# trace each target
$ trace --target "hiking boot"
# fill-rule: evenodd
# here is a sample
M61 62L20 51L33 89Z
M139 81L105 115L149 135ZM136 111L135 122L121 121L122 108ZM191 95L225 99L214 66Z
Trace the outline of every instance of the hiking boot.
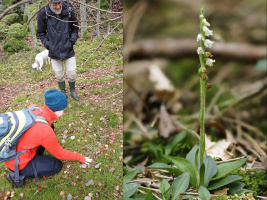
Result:
M17 182L15 182L15 173L13 172L9 172L8 174L7 172L6 178L13 186L14 187L18 188L23 186L25 185L25 181L24 178L19 178L21 179Z
M65 81L61 82L58 82L59 87L61 92L67 97L65 87Z
M69 84L71 96L76 102L77 100L78 102L79 98L75 91L75 82L69 82Z

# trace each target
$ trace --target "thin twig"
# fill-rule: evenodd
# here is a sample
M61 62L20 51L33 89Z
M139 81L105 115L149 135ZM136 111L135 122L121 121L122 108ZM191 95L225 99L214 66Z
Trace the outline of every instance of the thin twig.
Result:
M222 117L223 120L236 123L236 124L240 124L243 127L253 132L259 136L263 138L265 138L266 137L262 131L257 128L250 125L237 119L233 119L228 117Z
M229 109L234 107L243 102L253 98L261 94L266 90L266 86L267 84L264 84L262 87L255 91L249 94L248 94L241 98L237 100L233 103L230 105L226 107L220 112L214 116L213 117L212 119L215 120L222 117L224 113L228 111Z
M138 189L139 192L143 194L148 194L146 192L142 191L143 190ZM152 195L158 199L159 200L163 200L157 196L156 195L152 193ZM150 190L154 190L152 188L148 188L144 187L141 186L138 188L142 187L141 188L149 189Z
M76 27L85 28L83 27L87 28L91 28L96 26L99 25L112 21L114 21L123 17L122 14L121 16L111 19L103 21L102 21L99 23L89 26L81 26L75 25ZM82 20L83 21L92 21L90 20ZM82 21L80 20L77 21L81 22Z
M44 8L48 5L49 5L52 0L49 0L47 4L42 7L29 19L26 25L27 26L28 26L30 22L33 18L35 15L36 15Z
M89 5L76 0L71 0L74 2L81 4L85 6L93 9L98 10L109 13L114 14L123 14L123 12L115 12L102 9Z
M247 156L242 156L242 157L231 159L224 161L217 161L216 164L219 164L226 163L234 161L244 159L242 158L247 158Z
M100 48L103 43L108 36L123 22L121 22L117 24L111 31L111 32L106 35L103 39L98 46L98 47L97 46L91 54L90 54L89 58L98 50L96 49ZM90 59L87 59L85 63L89 60Z

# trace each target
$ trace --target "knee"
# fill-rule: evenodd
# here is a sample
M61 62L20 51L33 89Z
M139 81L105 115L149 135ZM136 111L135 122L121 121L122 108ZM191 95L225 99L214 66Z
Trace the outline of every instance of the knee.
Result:
M64 80L64 72L62 71L55 71L55 74L57 82L63 82Z
M67 71L68 81L70 82L74 82L76 78L76 71L75 70L73 71Z
M61 160L57 159L56 159L54 163L54 172L57 173L61 171L63 165Z

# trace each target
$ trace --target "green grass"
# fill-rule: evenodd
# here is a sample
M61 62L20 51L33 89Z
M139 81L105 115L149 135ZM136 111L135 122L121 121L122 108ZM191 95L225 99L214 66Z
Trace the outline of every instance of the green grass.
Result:
M77 91L82 98L78 103L69 97L68 100L69 103L64 115L55 122L55 130L59 142L64 149L77 152L95 159L90 168L82 169L78 161L63 161L63 168L58 174L44 178L39 177L39 185L35 184L33 179L28 179L24 188L12 188L10 183L5 178L5 174L9 172L4 163L0 163L0 199L4 198L7 192L14 190L14 195L13 199L41 200L46 199L66 199L70 193L74 199L83 199L90 193L93 195L92 200L99 194L99 199L109 199L122 198L122 164L121 155L123 142L122 141L122 103L116 100L123 97L118 94L122 89L122 77L120 74L122 70L122 60L113 46L105 43L88 59L90 53L100 44L94 38L84 42L80 39L75 46L77 65L77 75L76 84L82 88ZM4 106L0 105L0 113L8 111L21 109L31 104L36 104L42 106L44 101L43 94L46 89L58 88L52 67L48 65L43 66L43 72L32 69L33 57L37 53L33 52L22 52L3 58L0 63L0 88L11 89L10 93L16 94L11 100L8 106ZM115 45L122 46L122 36L118 36ZM67 138L63 145L62 141L63 132L67 132ZM85 185L92 178L94 185L87 186ZM100 168L96 170L95 165L101 163ZM101 121L102 117L106 117L108 122ZM74 140L69 139L71 135L75 136ZM106 55L107 50L112 52ZM48 151L44 153L50 155ZM19 196L23 193L23 197Z

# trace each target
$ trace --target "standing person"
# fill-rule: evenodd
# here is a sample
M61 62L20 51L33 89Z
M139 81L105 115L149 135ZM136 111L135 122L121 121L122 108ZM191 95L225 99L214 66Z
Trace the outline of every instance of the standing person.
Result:
M22 187L25 183L25 178L37 178L37 176L47 176L55 174L59 172L62 167L62 163L59 159L66 160L76 160L82 163L88 164L93 160L88 157L84 157L83 155L70 151L64 150L58 142L54 131L51 125L52 121L56 120L64 114L64 110L67 106L68 102L66 97L63 93L55 89L47 90L44 95L45 101L44 105L38 109L33 111L35 115L39 113L38 115L46 119L48 124L37 122L25 132L18 143L16 147L16 152L21 151L26 149L30 150L19 155L19 160L18 167L20 176L19 181L15 181L15 159L9 161L5 161L6 166L13 171L7 173L6 177L9 182L11 182L14 187ZM47 156L43 155L45 149L51 153L55 157Z
M63 63L65 64L66 72L68 79L70 89L71 97L78 102L79 98L75 91L76 70L76 66L75 53L73 47L78 38L78 24L75 13L70 3L66 1L58 0L51 0L51 2L43 9L38 13L38 35L42 43L49 52L49 56L51 59L52 66L60 89L66 96L65 85L64 72L63 67Z

